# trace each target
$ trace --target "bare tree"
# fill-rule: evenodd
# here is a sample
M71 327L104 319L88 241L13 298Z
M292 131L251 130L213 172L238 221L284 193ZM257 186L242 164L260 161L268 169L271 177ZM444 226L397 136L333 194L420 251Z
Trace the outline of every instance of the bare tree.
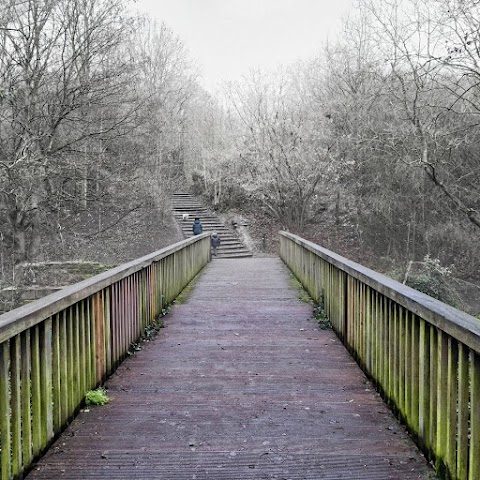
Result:
M243 187L251 195L258 200L288 228L302 230L308 217L310 204L330 164L329 147L323 140L321 132L318 128L318 119L310 108L308 98L302 95L300 83L304 80L292 70L276 72L275 78L261 75L257 72L252 72L243 88L239 86L230 89L229 99L243 125L243 129L237 141L241 165L244 172Z
M137 132L138 138L136 149L139 166L138 171L140 188L145 189L159 208L164 208L172 189L180 184L184 184L185 166L189 159L193 146L191 117L194 100L198 89L197 80L198 72L183 43L164 23L158 23L146 18L140 18L133 43L130 47L132 56L136 58L138 76L136 87L144 102L139 112L140 126Z
M472 270L459 252L471 251L467 247L478 234L479 180L478 148L474 139L478 134L478 113L476 109L475 44L466 33L475 29L475 2L407 0L362 0L357 18L349 20L348 32L338 44L327 46L324 60L318 61L312 77L313 99L329 117L329 135L336 140L332 154L336 157L338 180L356 200L356 224L381 253L414 259L429 253L451 260L454 256L467 272ZM470 265L477 265L473 253L469 258ZM455 243L457 254L450 248Z
M130 120L133 110L120 95L133 74L127 58L119 56L120 48L129 33L129 27L120 0L25 0L3 3L0 12L0 78L2 83L0 125L0 215L9 227L6 232L16 248L17 260L36 257L39 252L39 226L51 198L60 195L66 171L70 170L75 183L88 181L88 162L83 161L86 153L98 147L95 141L120 136ZM78 154L81 150L84 154L83 158ZM72 159L80 164L71 164Z
M379 27L376 31L378 44L387 45L385 55L390 71L385 83L390 97L399 108L395 109L401 117L405 132L410 137L403 147L410 145L407 155L402 155L404 161L414 167L420 167L442 195L475 226L480 228L480 219L478 195L479 168L464 159L462 151L467 145L469 135L478 129L478 104L475 97L479 75L477 51L475 47L476 36L469 37L469 32L476 31L479 21L471 11L478 8L471 2L450 2L404 1L397 0L386 2L365 2L365 7L372 15ZM390 130L390 137L399 135Z

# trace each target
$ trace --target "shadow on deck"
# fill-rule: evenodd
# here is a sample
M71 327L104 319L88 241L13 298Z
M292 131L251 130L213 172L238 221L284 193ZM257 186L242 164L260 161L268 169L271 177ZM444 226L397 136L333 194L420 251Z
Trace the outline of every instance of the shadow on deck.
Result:
M112 401L107 405L82 411L29 474L28 479L85 479L89 478L190 480L233 479L418 479L434 478L431 468L341 343L331 330L320 330L313 319L311 305L299 302L297 291L291 286L288 271L280 259L257 259L221 260L209 263L186 302L175 307L165 319L166 327L157 338L120 366L106 384Z

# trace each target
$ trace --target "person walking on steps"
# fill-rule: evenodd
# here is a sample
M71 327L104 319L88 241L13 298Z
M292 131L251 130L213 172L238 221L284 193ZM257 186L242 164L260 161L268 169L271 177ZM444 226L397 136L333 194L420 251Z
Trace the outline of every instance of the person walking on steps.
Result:
M193 231L193 235L198 235L202 233L203 232L203 228L201 224L200 219L197 217L196 217L193 224L192 229Z
M211 237L211 244L213 252L212 252L215 257L217 254L217 249L221 243L220 238L216 232L213 232L212 236Z

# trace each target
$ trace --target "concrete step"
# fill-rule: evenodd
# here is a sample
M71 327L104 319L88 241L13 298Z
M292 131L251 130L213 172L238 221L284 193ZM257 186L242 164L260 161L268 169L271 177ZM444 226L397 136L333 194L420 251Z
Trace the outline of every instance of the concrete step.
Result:
M192 227L193 221L196 217L200 218L203 229L205 233L217 232L222 242L217 252L217 258L240 258L251 257L252 253L248 250L236 235L234 230L220 221L220 219L211 212L190 194L179 193L172 195L172 208L174 217L183 233L186 238L193 236ZM184 218L184 214L188 214L188 218Z
M234 244L243 245L243 244L238 238L231 236L229 236L219 235L221 240L222 244L228 243L229 244ZM187 232L184 234L185 238L189 238L193 236L191 232ZM204 232L207 233L211 233L209 232Z
M235 253L223 254L219 252L216 257L212 255L212 259L221 258L244 258L251 257L253 256L251 252L245 253Z
M233 235L233 234L230 230L220 226L216 225L211 226L207 226L203 225L203 231L212 232L216 231L217 233L222 234L222 233L228 235L228 234ZM192 232L192 228L191 226L185 227L182 226L182 231L187 234L191 234Z

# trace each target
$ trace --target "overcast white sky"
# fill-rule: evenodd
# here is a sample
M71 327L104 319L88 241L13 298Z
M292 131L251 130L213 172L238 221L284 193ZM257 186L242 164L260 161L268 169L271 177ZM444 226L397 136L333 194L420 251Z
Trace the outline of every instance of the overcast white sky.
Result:
M192 56L201 68L204 86L212 91L221 80L237 80L251 68L271 69L281 64L287 65L297 60L313 56L327 37L332 38L338 31L340 17L352 7L353 0L137 0L137 5L154 17L165 22L183 41Z

